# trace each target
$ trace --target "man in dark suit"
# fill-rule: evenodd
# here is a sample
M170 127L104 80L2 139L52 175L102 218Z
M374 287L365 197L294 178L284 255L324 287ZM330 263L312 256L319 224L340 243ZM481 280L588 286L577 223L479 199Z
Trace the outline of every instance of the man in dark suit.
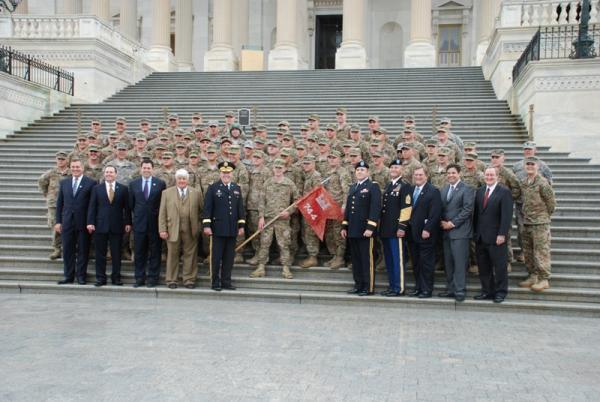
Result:
M116 182L117 168L111 164L104 167L104 181L93 188L90 198L87 221L87 229L90 234L95 233L95 249L96 287L104 286L107 282L106 272L107 252L108 243L110 245L112 264L111 281L113 285L122 286L121 275L121 253L123 233L128 233L131 229L131 217L129 205L128 187Z
M412 198L413 204L411 216L409 222L409 241L416 285L415 290L408 294L413 297L428 298L432 296L436 255L436 244L439 234L439 228L441 212L441 198L439 190L427 181L428 177L426 171L423 167L419 167L413 171L413 194Z
M154 287L159 283L162 241L159 236L158 227L158 218L162 192L166 187L166 183L162 180L153 176L154 162L149 159L144 159L141 164L141 177L132 181L129 186L129 207L133 215L132 226L134 237L134 246L135 282L134 287L139 287L145 284L148 288Z
M389 167L390 181L384 190L380 223L379 235L383 244L384 254L388 276L389 288L381 294L387 297L403 296L405 292L406 261L408 256L405 236L412 209L412 187L402 179L402 162L399 158L391 162Z
M64 278L57 284L66 284L73 283L76 275L78 283L82 285L86 284L87 267L89 255L90 235L86 229L87 214L90 196L93 188L96 183L93 179L83 175L83 162L77 158L70 161L71 176L60 182L58 198L57 198L55 231L61 234L63 250Z
M231 273L234 261L236 238L244 234L245 216L244 205L240 186L232 182L232 173L235 168L233 163L226 161L219 163L220 179L208 187L205 197L204 212L202 221L204 234L210 237L210 262L211 288L216 291L223 289L232 290L236 289L231 282Z
M508 274L507 270L508 260L507 238L512 221L513 207L512 195L510 190L498 183L498 170L493 167L488 167L484 173L486 185L479 188L476 194L473 223L474 233L473 237L476 243L476 254L482 290L474 299L479 300L492 299L497 303L503 302L508 292Z
M341 233L342 238L349 240L352 262L352 268L355 285L348 293L363 296L372 295L374 291L375 274L374 259L374 238L379 220L381 208L381 192L379 185L369 180L369 165L361 160L355 167L356 183L351 185L348 194Z
M456 164L451 164L446 169L447 184L441 190L442 206L441 226L443 233L444 262L445 266L447 283L447 291L439 294L440 297L453 297L459 302L464 301L466 292L466 275L469 259L469 246L472 235L472 218L475 194L475 190L461 181L460 176L461 167Z

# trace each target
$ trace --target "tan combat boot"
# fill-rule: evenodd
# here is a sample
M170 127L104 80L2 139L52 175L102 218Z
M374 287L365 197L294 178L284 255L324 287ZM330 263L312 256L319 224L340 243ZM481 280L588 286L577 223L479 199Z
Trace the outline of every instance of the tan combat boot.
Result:
M341 257L335 256L329 263L329 268L333 270L336 270L345 266L345 262L343 258Z
M61 250L59 249L54 249L54 251L49 255L49 259L54 260L55 260L61 257Z
M512 272L512 264L509 262L507 265L507 272L510 273Z
M310 256L300 262L300 267L306 269L317 266L318 265L318 261L316 257L312 256Z
M536 283L531 286L531 290L537 292L541 292L545 290L550 288L549 281L545 279L541 279L543 280L538 280Z
M522 281L519 283L519 287L525 288L529 288L533 285L538 282L538 279L536 275L533 274L528 277L528 278L523 281Z
M258 265L258 253L256 253L253 257L247 260L246 261L247 264L252 265Z
M385 263L385 262L383 259L378 262L377 261L376 267L376 271L379 272L385 272L387 271Z
M250 277L253 278L265 277L266 273L264 264L259 264L257 268L255 270L250 273Z
M239 254L235 254L234 260L234 264L240 264L244 262L242 255L238 253Z
M468 272L472 274L477 274L479 273L478 266L476 265L472 265L468 268Z
M289 266L285 265L284 264L282 271L282 277L285 279L292 279L293 277L293 275L291 271L290 270Z

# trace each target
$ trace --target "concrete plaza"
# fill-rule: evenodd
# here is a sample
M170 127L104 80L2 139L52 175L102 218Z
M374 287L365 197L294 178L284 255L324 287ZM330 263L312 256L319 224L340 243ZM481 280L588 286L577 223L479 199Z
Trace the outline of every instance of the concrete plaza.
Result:
M0 401L362 401L410 401L414 400L451 401L597 401L600 394L600 319L491 312L447 311L360 306L312 305L216 300L170 299L20 294L1 294L0 299L0 380Z

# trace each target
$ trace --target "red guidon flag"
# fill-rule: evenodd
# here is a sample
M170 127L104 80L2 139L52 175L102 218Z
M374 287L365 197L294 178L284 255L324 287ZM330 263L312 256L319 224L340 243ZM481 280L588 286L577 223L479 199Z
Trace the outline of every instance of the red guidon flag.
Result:
M299 210L307 222L322 242L323 238L327 219L339 220L343 220L343 214L341 209L337 202L333 199L330 193L320 184L299 200L297 204Z

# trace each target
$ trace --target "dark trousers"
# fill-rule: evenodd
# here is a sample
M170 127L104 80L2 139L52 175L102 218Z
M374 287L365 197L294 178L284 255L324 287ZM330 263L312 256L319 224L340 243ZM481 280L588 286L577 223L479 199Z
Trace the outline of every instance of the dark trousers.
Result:
M111 280L113 283L121 280L121 261L122 233L95 233L95 254L96 262L95 266L96 270L96 278L97 282L103 283L107 282L106 270L107 260L106 256L109 243L110 245L112 264Z
M235 254L236 237L222 237L213 235L210 240L211 266L210 265L212 285L210 286L217 287L223 286L224 287L231 286L231 275Z
M413 263L413 270L415 278L415 290L419 291L420 293L431 294L433 290L435 265L436 259L436 242L434 241L424 243L414 242L410 242L411 256Z
M64 276L65 280L73 281L76 275L78 281L86 281L87 269L89 256L90 236L86 230L68 230L61 233L63 252Z
M508 290L508 274L507 270L508 258L508 253L507 242L499 246L492 244L492 245L481 242L477 242L476 247L476 254L479 271L479 276L482 288L482 292L492 296L506 297Z
M384 254L390 290L403 293L405 291L406 263L408 255L407 254L407 249L405 240L402 238L392 237L394 238L381 238L383 245Z
M134 250L135 278L136 282L141 283L147 281L152 284L156 284L159 282L161 258L162 243L157 230L152 230L145 232L134 232Z
M352 266L353 276L356 288L360 291L374 292L375 271L374 266L374 237L368 238L364 237L362 238L349 238L350 249L351 253Z

